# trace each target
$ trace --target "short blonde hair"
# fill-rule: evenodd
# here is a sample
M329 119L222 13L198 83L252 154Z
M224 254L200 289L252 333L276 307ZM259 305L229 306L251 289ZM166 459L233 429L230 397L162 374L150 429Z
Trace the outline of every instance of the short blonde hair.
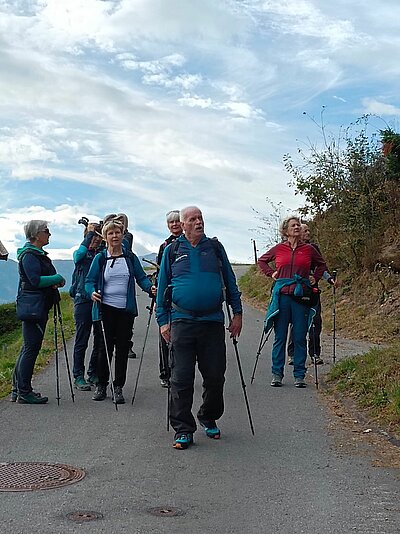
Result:
M123 235L124 227L120 220L113 219L108 221L103 225L102 229L102 233L103 239L105 239L106 241L107 234L110 230L119 229Z
M296 215L291 215L287 217L281 222L281 223L279 227L279 232L283 240L287 239L286 231L287 231L289 224L290 220L295 220L300 224L302 223L301 222L300 218Z

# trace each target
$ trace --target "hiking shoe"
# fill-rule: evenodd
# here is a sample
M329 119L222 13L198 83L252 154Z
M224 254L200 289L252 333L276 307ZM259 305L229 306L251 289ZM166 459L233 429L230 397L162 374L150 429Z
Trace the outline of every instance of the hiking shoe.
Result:
M193 444L193 434L191 433L178 433L180 434L176 434L173 444L173 448L183 450L188 448L189 446Z
M137 357L136 353L134 352L132 348L130 350L129 348L128 357L130 359L136 359Z
M10 402L17 402L18 394L16 391L12 391L10 397ZM41 397L41 393L40 392L36 392L32 390L30 393L35 396L37 397Z
M288 365L294 365L293 357L289 356L288 359Z
M90 391L91 389L91 385L85 380L83 376L79 376L75 379L74 384L75 388L82 391Z
M26 394L19 394L16 402L20 404L44 404L48 402L48 397L44 396L40 396L42 394L31 391L30 393Z
M170 386L169 381L166 379L160 379L160 381L161 387L165 388L169 388Z
M311 361L313 364L320 365L324 364L324 362L321 357L317 356L313 357L311 357Z
M295 387L300 388L305 388L306 386L306 384L304 378L295 378L295 379L294 383Z
M102 401L107 398L106 389L106 385L100 384L98 384L95 391L94 396L93 394L92 400L98 401Z
M95 386L98 384L99 380L97 376L98 375L93 374L89 376L88 375L87 382L89 384Z
M208 437L212 439L219 439L221 435L221 431L220 430L217 426L215 421L210 421L204 422L199 419L198 419L200 424L204 429L207 436Z
M124 404L125 402L125 400L122 391L122 387L120 386L114 386L114 391L113 402L115 402L115 404Z
M282 385L282 378L281 376L276 374L272 374L271 386L274 387L281 387Z

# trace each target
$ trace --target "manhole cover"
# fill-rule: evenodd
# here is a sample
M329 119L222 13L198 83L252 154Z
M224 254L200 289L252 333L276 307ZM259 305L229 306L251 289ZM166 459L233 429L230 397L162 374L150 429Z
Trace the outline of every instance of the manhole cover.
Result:
M28 491L57 488L77 482L85 477L85 472L81 469L66 465L35 462L15 462L13 463L0 463L0 491Z
M169 507L158 507L149 509L148 512L152 515L159 517L171 517L183 515L184 513L183 511L177 508L171 507L167 506Z
M103 515L101 513L92 511L79 511L75 512L68 513L66 517L70 520L79 523L83 522L87 522L103 518Z

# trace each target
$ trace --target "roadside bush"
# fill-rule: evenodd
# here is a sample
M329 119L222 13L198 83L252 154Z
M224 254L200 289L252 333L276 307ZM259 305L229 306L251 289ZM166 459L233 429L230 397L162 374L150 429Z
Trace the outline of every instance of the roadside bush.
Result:
M16 308L15 303L6 304L0 305L0 336L7 334L15 330L20 326L20 322L16 316Z

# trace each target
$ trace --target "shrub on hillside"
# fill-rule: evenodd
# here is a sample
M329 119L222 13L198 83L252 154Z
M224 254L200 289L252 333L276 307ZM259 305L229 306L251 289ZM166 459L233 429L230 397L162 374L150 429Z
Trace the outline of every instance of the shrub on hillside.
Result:
M0 305L0 336L11 332L17 329L21 324L16 315L16 308L15 303L6 304Z

